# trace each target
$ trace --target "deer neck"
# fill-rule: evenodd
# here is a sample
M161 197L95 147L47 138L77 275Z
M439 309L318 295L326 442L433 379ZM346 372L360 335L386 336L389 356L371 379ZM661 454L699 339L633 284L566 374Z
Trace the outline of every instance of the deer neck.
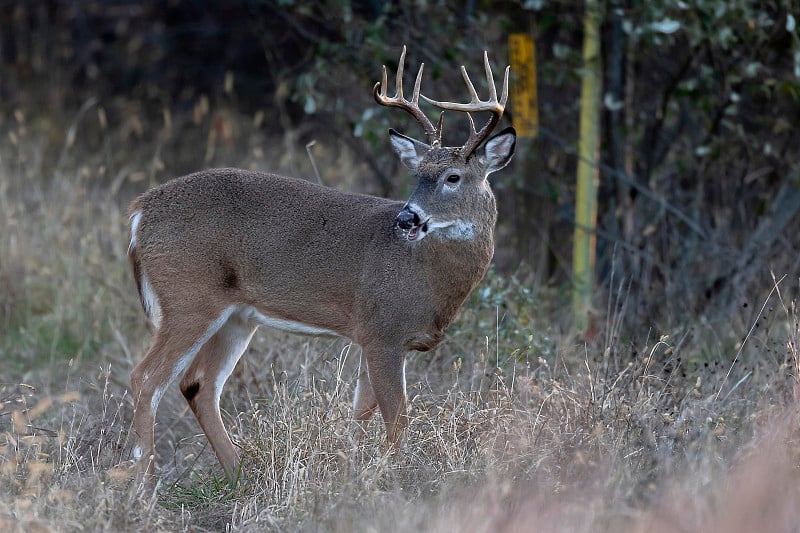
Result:
M437 228L428 238L430 267L426 269L432 289L429 294L435 295L435 301L431 302L434 310L436 327L443 330L451 323L465 299L486 274L494 252L494 225L497 214L493 211L482 219L462 220L442 228Z

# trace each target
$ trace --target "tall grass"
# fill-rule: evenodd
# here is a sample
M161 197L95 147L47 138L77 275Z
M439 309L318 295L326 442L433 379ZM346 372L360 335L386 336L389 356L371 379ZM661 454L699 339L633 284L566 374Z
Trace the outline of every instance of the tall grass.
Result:
M798 323L793 303L782 299L784 281L764 279L765 297L753 312L750 331L710 330L699 320L694 328L662 332L624 331L625 283L603 289L610 302L590 339L577 339L560 326L557 291L544 287L535 294L515 279L492 272L472 297L436 353L413 355L408 366L410 427L405 447L399 453L386 449L380 416L369 423L365 438L355 437L351 407L358 348L342 340L318 340L263 331L235 372L223 396L224 418L245 459L246 477L236 489L228 487L204 436L176 390L166 395L158 418L159 489L152 495L137 494L127 469L132 437L128 373L147 348L148 337L126 264L125 206L134 194L181 165L165 161L163 128L144 121L138 138L126 123L112 129L94 102L52 139L51 125L29 125L23 111L11 116L0 155L0 361L0 530L192 530L563 531L792 530L800 524L797 464ZM172 135L207 139L212 123L172 118ZM257 135L242 125L235 145L253 146ZM260 166L248 147L238 155L246 165Z
M515 530L634 531L642 529L747 531L754 525L782 531L799 523L796 456L797 413L782 399L793 379L743 381L731 395L716 396L724 375L700 370L688 380L656 357L674 347L661 340L630 366L604 375L603 363L579 358L579 349L517 370L516 377L476 361L480 374L488 370L491 382L483 394L473 389L455 365L437 377L449 387L428 387L429 365L417 359L411 367L410 436L401 454L382 447L383 427L376 418L363 439L354 438L349 406L355 375L348 357L342 365L337 343L272 338L284 353L264 371L257 352L250 354L224 396L227 424L242 450L246 472L245 482L230 490L192 416L182 412L177 394L167 398L159 423L160 487L153 498L138 496L125 469L114 466L127 457L130 411L128 399L106 371L81 391L47 395L23 386L5 390L1 515L8 525L27 530L34 524L57 530L160 527L172 530L269 529L354 530ZM301 372L275 370L305 356L314 365ZM769 363L758 363L747 372L765 372ZM732 372L738 383L746 372Z

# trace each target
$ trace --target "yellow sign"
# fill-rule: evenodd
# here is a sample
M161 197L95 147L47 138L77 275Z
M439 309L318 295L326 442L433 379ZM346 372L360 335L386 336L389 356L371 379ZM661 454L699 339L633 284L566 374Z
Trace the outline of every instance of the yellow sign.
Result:
M538 106L536 76L535 51L534 42L530 34L520 33L509 35L508 43L509 57L512 71L511 98L513 113L513 122L519 136L532 138L536 137L538 129Z

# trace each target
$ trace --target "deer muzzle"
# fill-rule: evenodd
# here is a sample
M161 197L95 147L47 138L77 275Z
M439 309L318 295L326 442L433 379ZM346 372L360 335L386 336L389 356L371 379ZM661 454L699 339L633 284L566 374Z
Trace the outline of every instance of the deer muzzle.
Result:
M402 232L404 237L409 241L414 241L423 238L426 234L428 230L427 220L423 222L418 213L408 207L404 207L398 214L396 218L396 225Z
M405 207L399 213L396 218L396 223L399 228L405 231L409 231L420 224L420 219L418 214Z

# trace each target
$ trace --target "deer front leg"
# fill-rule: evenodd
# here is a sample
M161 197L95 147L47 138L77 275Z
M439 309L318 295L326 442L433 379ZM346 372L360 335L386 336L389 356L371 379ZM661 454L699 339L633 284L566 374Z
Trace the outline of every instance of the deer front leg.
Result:
M366 357L362 350L359 363L359 367L354 398L354 417L360 422L367 422L373 415L378 406L378 404L369 376L368 365Z
M366 433L366 423L374 414L378 404L369 376L367 359L362 349L360 357L353 406L356 424L354 438L359 439L364 437Z
M374 412L374 403L370 399L367 389L367 383L371 385L372 396L380 409L387 431L387 441L396 448L401 442L408 424L408 417L406 411L405 352L401 349L369 349L365 347L364 352L368 365L368 383L359 376L356 397L356 403L360 400L360 406L366 408L371 404ZM356 418L360 414L368 418L366 409L360 410L357 403ZM359 395L360 387L364 391Z

